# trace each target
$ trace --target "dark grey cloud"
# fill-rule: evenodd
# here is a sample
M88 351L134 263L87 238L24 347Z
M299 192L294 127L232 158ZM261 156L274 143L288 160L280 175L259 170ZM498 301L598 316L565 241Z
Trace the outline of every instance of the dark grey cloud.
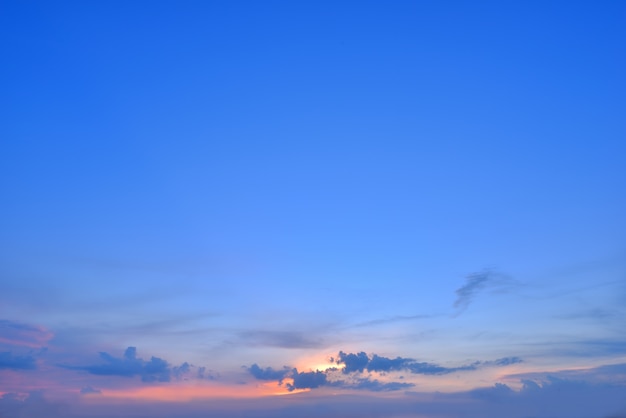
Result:
M397 357L394 359L384 357L374 354L366 365L367 369L370 371L377 371L381 372L392 371L399 371L407 368L410 364L414 362L412 359Z
M342 371L345 374L364 371L375 372L407 371L414 374L435 375L447 374L462 371L474 370L484 363L478 362L457 367L445 367L433 363L419 362L413 359L400 357L392 358L385 357L374 354L370 357L362 351L358 354L339 352L336 361L338 365L344 364Z
M189 364L185 363L181 366L175 367L170 366L168 362L160 358L153 356L147 361L137 357L136 347L128 347L125 351L123 357L119 358L113 356L105 352L100 352L99 354L104 363L102 364L83 366L75 366L61 365L61 367L74 370L82 370L95 375L111 376L132 377L140 376L142 381L147 382L153 382L157 381L164 382L170 381L172 377L178 378L184 373L188 372L190 368Z
M352 353L345 353L341 350L338 354L336 361L337 364L343 364L344 366L342 370L343 373L363 372L366 367L367 367L370 360L365 352L361 352L356 354Z
M477 294L486 289L497 290L501 292L505 291L516 285L516 282L510 278L502 274L489 270L483 270L485 271L469 274L466 278L466 283L455 291L457 297L454 303L454 307L460 312L466 309L475 298Z
M299 349L320 348L324 346L323 340L319 339L313 339L301 332L289 331L273 331L254 330L250 331L243 331L238 334L241 339L255 346L264 346L294 349Z
M290 378L294 381L285 385L290 392L299 389L313 389L325 386L338 387L346 389L368 390L380 392L385 391L393 391L407 389L415 386L411 383L399 382L381 382L377 380L373 380L368 377L362 378L355 378L348 380L330 380L329 375L337 370L337 368L331 368L321 371L320 370L305 372L299 372L296 368L290 369L276 370L269 367L264 369L255 364L246 369L256 378L260 380L278 380L280 384L286 378ZM357 369L352 372L358 372L362 371Z
M29 370L36 369L36 358L32 355L14 355L12 352L8 351L6 352L0 352L0 369Z
M328 381L326 372L319 371L305 372L299 372L294 368L292 374L289 376L293 379L293 383L287 384L288 391L292 391L296 389L312 389L327 385Z
M475 370L483 366L505 366L521 362L519 357L508 357L486 362L477 362L457 367L446 367L431 363L414 361L414 359L401 357L389 358L374 354L370 357L366 352L350 353L340 351L336 358L330 360L343 368L333 367L322 370L300 372L295 368L285 366L281 369L275 369L270 367L264 368L255 363L249 367L243 367L258 380L277 381L281 384L285 378L293 378L293 383L287 383L286 387L291 391L298 389L314 389L319 387L326 386L377 391L388 391L405 390L415 386L411 383L401 382L381 382L368 376L363 377L364 372L376 372L381 373L405 371L413 374L432 375L440 375L463 371ZM337 379L339 373L346 378Z
M282 370L276 370L270 367L263 369L255 363L247 369L256 379L261 380L267 380L272 381L274 380L281 381L288 375L292 372L292 369L285 366Z

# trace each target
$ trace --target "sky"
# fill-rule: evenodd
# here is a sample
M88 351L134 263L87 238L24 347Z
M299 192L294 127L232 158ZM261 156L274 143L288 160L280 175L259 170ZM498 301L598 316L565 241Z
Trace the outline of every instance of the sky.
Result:
M53 418L350 417L431 418L626 418L626 63L626 3L618 1L181 1L5 1L0 1L0 418Z

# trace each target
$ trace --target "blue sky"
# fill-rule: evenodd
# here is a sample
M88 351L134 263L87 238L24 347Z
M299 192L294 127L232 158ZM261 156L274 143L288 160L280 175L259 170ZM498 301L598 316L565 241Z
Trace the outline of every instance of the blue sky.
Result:
M625 415L626 313L626 124L625 6L619 2L181 2L3 2L1 8L2 63L0 186L0 413L37 417L38 407L96 417L101 404L126 417L138 403L169 417L246 413L261 417L293 413L303 416L362 416L364 401L375 416L421 417L460 416L604 417ZM577 409L551 390L582 400ZM353 368L341 358L360 359L365 366ZM447 404L464 405L461 413Z

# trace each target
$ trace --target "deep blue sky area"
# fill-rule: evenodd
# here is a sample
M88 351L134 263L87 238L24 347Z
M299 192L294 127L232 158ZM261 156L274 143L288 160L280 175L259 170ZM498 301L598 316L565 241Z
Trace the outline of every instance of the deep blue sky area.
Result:
M222 387L260 377L250 366L295 367L310 373L341 350L445 365L444 377L408 382L421 390L465 391L500 382L519 397L532 395L515 383L551 370L566 380L575 369L602 376L605 366L626 363L626 60L626 3L618 1L408 1L386 2L364 1L102 1L74 2L0 1L0 324L0 401L15 392L23 402L47 402L88 387L106 397L145 389L155 374L136 382L87 381L103 369L77 365L136 346L141 355L220 372ZM400 383L373 366L352 374L348 361L341 380L328 369L317 386L306 383L322 377L290 375L292 389L370 390L396 394ZM626 382L622 370L605 379L616 385L592 399L614 399ZM464 366L476 361L511 368L473 376ZM431 418L404 398L408 405L392 413ZM572 416L568 409L538 409L536 417ZM394 372L418 373L416 363L400 362ZM432 404L433 417L459 413ZM79 375L72 384L48 370ZM23 377L17 365L32 357L32 366ZM302 392L302 415L313 398ZM23 394L43 389L42 399ZM171 370L172 381L184 372ZM495 408L493 414L515 415Z

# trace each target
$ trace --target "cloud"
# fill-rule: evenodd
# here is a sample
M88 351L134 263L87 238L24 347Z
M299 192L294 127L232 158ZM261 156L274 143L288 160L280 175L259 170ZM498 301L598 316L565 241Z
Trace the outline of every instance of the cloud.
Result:
M200 379L217 380L220 376L220 374L213 371L214 370L209 370L208 371L206 367L198 367L197 370L197 378Z
M293 380L293 383L288 383L287 387L290 392L296 389L311 389L320 387L328 384L327 376L325 372L320 371L304 372L298 372L295 368L290 376Z
M46 344L53 336L51 332L41 327L8 320L0 320L0 344L16 346L24 346L34 348L40 348Z
M580 369L545 372L532 372L512 374L504 377L511 379L519 379L522 381L550 381L554 379L563 380L583 381L594 384L604 384L612 382L616 382L626 386L626 363L619 363L584 369Z
M81 389L80 392L82 395L95 394L99 394L103 393L99 390L95 389L94 388L90 386L86 386Z
M246 331L238 333L240 338L255 346L266 346L293 349L298 349L303 348L307 349L312 348L319 348L324 346L324 342L320 339L311 339L301 332L287 331L265 331L255 330L253 331Z
M337 357L336 363L345 365L342 371L345 374L367 370L369 372L380 372L407 371L414 374L435 375L440 375L463 371L475 370L481 365L489 364L490 362L481 363L477 362L467 365L456 367L445 367L433 363L421 362L408 358L397 357L393 359L373 354L371 358L365 353L361 352L357 354L347 353L340 351ZM496 365L507 365L502 358L502 363Z
M0 417L4 417L37 418L41 417L54 418L64 418L69 415L68 408L64 405L45 399L43 391L32 391L26 394L8 393L0 396Z
M434 317L434 315L417 314L408 316L404 315L398 315L391 317L376 319L358 323L351 326L350 328L354 328L374 326L379 325L397 322L404 322L430 318Z
M190 368L189 364L185 363L180 366L172 368L165 360L152 356L148 362L136 356L136 347L128 347L125 351L123 357L117 358L105 352L99 353L101 359L104 360L104 364L84 366L73 366L61 365L63 368L75 370L82 370L95 375L112 376L131 377L140 376L142 381L147 382L166 382L170 381L172 376L178 378L184 373L188 372Z
M256 379L261 380L273 380L282 381L287 375L291 373L291 369L285 366L282 370L276 370L270 367L263 369L255 363L247 369Z
M36 361L35 357L31 355L21 356L17 356L10 352L0 352L0 369L27 370L36 369Z
M263 369L255 364L246 369L258 380L278 380L280 385L285 378L291 378L293 382L289 382L285 385L290 392L299 389L315 389L324 386L328 386L347 389L367 390L380 392L385 391L392 391L405 389L415 386L411 383L397 382L381 382L377 380L373 380L368 377L362 378L358 377L350 380L330 380L329 375L338 370L335 368L331 368L321 371L320 370L305 372L300 372L295 368L291 369L275 370L270 367ZM358 368L355 372L359 372Z
M497 366L506 366L508 365L522 363L523 361L521 358L517 357L507 357L503 358L497 359L491 363L495 364Z
M455 291L457 298L454 303L454 307L458 309L460 313L465 310L475 298L477 294L487 288L498 289L502 291L512 286L516 283L508 277L489 270L483 270L485 271L469 274L466 278L466 283Z
M391 381L393 382L381 382L376 379L372 379L368 378L359 378L354 382L349 382L341 381L333 382L332 386L348 389L367 390L377 392L385 392L403 390L409 389L415 386L413 383L399 382Z
M385 357L374 354L370 357L366 352L348 353L340 351L335 359L330 360L335 363L344 366L340 370L336 367L332 367L322 370L300 372L295 368L284 367L283 369L263 368L256 363L245 369L258 380L277 381L281 384L284 379L291 378L294 382L288 382L286 386L291 391L298 389L313 389L323 386L329 386L347 389L378 391L393 391L411 388L415 384L403 382L382 382L369 376L361 377L364 372L375 372L382 373L404 371L415 374L430 375L441 375L461 371L475 370L483 366L505 366L523 361L517 357L508 357L486 362L477 362L457 367L444 367L436 364L424 362L418 362L413 359L400 357L392 358ZM339 370L344 378L337 379Z
M556 315L555 317L559 319L570 320L574 320L587 319L591 320L604 321L610 319L620 319L625 316L625 314L616 309L610 309L597 308L591 309L581 310L571 313Z
M370 392L366 394L342 394L323 392L256 398L195 400L182 402L141 401L133 400L107 403L106 416L145 418L204 418L208 416L217 416L224 418L251 416L258 418L314 418L322 416L330 418L358 418L366 416L372 418L462 417L469 418L532 418L626 418L626 386L622 383L601 384L565 379L548 379L544 381L522 380L522 390L516 390L503 383L463 392L433 393L410 391L394 382L390 384L365 378L350 381L327 382L317 387L362 389ZM69 400L65 405L53 402L43 396L42 391L25 395L7 394L0 396L0 417L41 418L81 418L102 415L102 404ZM299 385L303 386L324 383L323 377L312 373L303 373ZM375 392L384 392L390 390L398 392L393 397L377 396Z
M189 363L185 362L179 366L172 367L171 372L173 376L177 379L179 379L183 378L190 373L191 367Z
M343 367L342 372L347 374L354 372L363 372L369 363L369 358L365 352L361 352L357 354L350 353L348 354L341 351L338 354L336 362L339 364L344 364L344 369Z

